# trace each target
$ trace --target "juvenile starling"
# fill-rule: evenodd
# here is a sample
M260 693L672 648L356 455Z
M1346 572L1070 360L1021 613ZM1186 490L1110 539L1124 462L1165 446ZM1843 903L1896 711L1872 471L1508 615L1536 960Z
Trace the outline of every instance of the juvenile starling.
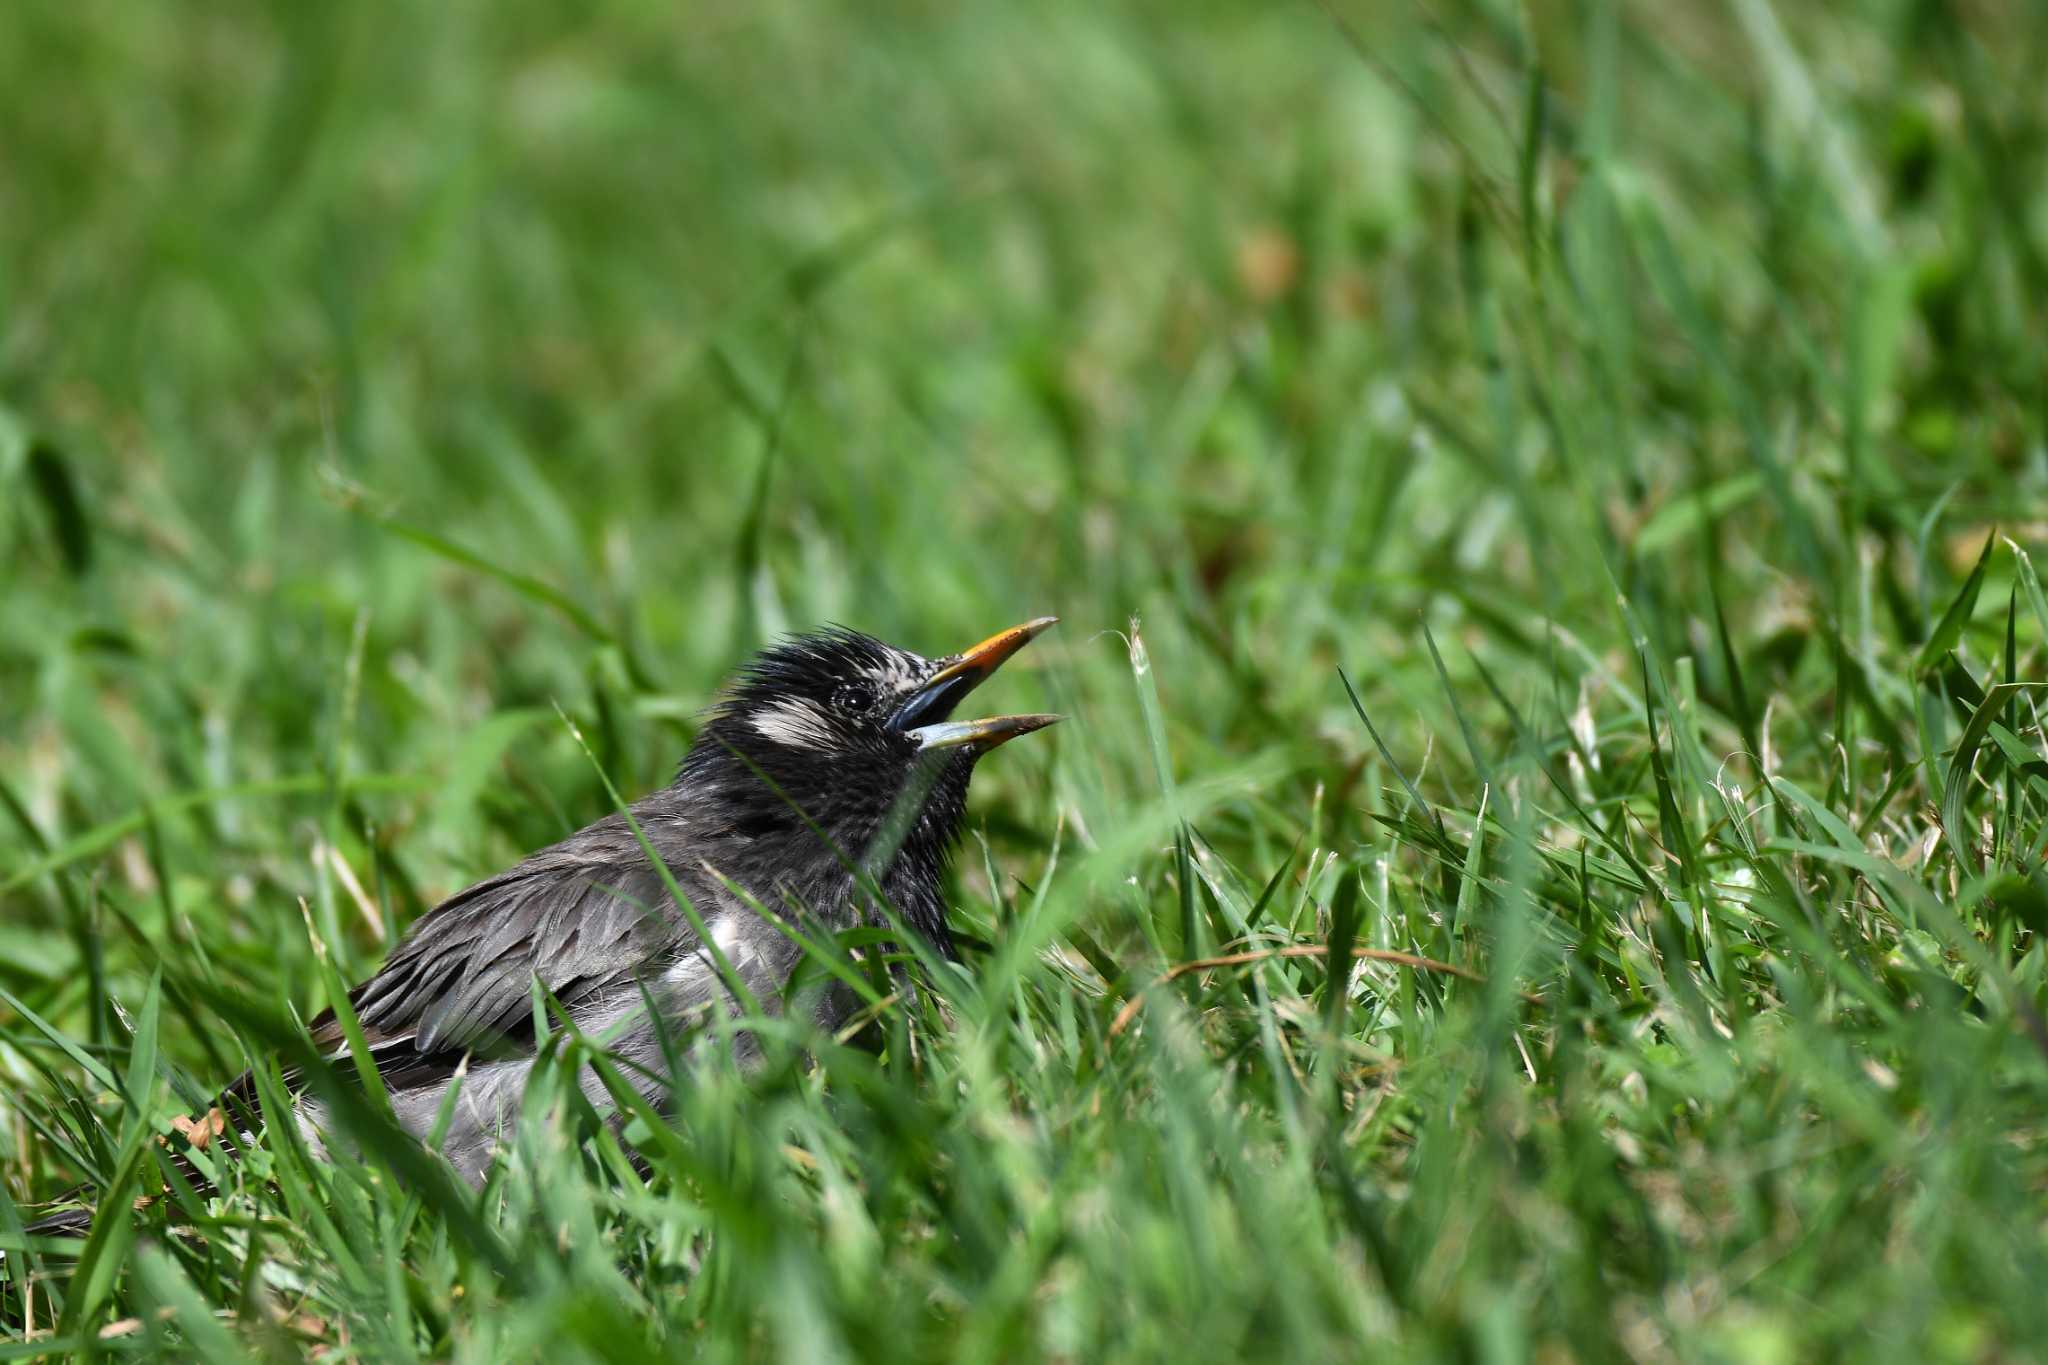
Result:
M645 851L651 846L745 990L769 1013L802 1006L832 1028L852 1003L843 987L800 1002L785 998L803 951L763 910L804 933L888 924L868 885L942 956L956 956L941 897L942 874L964 818L966 789L977 760L998 745L1059 719L1038 714L951 721L957 703L1056 618L1043 617L1001 632L958 654L933 660L838 627L788 640L755 656L708 719L670 785L632 804L632 823L615 813L446 900L414 925L381 970L351 993L352 1005L401 1125L424 1138L434 1129L448 1086L463 1074L441 1151L463 1176L478 1182L515 1113L534 1054L532 982L537 978L589 1037L606 1039L623 1073L659 1106L665 1098L663 1035L681 1035L710 1008L739 1008L718 965ZM313 1021L312 1040L331 1057L346 1056L344 1033L331 1011ZM302 1098L303 1126L316 1135L324 1126L317 1101ZM610 1100L588 1072L584 1084L597 1105ZM733 1045L751 1055L758 1045L741 1029ZM67 1230L63 1214L36 1230Z

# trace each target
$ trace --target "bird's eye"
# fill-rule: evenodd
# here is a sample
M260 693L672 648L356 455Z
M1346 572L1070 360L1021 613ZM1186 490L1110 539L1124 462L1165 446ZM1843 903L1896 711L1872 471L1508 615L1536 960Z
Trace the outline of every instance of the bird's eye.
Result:
M835 710L848 715L860 715L871 709L872 697L869 691L856 684L849 683L838 686L832 695L832 705Z

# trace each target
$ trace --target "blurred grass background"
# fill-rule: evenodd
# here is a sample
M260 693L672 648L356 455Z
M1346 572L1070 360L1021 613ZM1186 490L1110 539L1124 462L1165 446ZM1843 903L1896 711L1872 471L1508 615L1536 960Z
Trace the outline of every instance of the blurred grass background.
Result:
M2045 1341L2044 768L2039 700L2048 613L2033 566L2048 538L2047 16L1997 0L1353 4L118 6L22 2L0 18L0 1199L2 1355L91 1351L342 1358L2025 1360ZM603 785L551 708L560 703L628 794L663 783L723 676L775 633L835 619L935 654L1042 611L1065 620L999 683L1000 705L1075 718L985 766L956 895L961 924L995 945L937 1015L892 1022L885 1045L704 1085L642 1177L587 1114L546 1102L477 1216L386 1151L317 1170L264 1150L186 1233L167 1201L101 1222L81 1263L19 1237L32 1204L83 1178L116 1212L162 1185L148 1140L277 1039L207 1006L222 996L310 1018L333 968L357 980L434 900L606 811ZM1455 963L1488 980L1291 956L1155 979L1202 953L1353 943Z

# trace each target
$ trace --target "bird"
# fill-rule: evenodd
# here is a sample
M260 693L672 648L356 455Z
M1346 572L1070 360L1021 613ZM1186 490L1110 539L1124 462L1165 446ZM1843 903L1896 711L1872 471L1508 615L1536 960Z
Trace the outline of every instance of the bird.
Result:
M837 1029L859 1002L843 985L792 993L806 935L900 923L941 959L959 960L943 902L943 874L965 822L967 786L979 760L997 747L1060 720L1050 713L951 719L963 699L1058 618L1043 616L999 632L958 653L929 658L839 625L781 639L747 661L709 713L669 784L444 900L414 923L378 971L349 992L350 1005L398 1124L422 1140L439 1133L439 1153L472 1185L481 1184L513 1123L536 1052L533 984L538 981L585 1036L603 1040L632 1084L659 1108L669 1087L664 1046L715 1011L810 1012L822 1028ZM313 1045L335 1061L349 1055L344 1025L331 1008L308 1025ZM317 1152L327 1126L320 1100L298 1094L298 1126ZM53 1236L82 1231L91 1214L74 1208L27 1229ZM750 1031L720 1031L742 1066L760 1055ZM255 1089L247 1075L228 1088L249 1112ZM585 1090L601 1109L611 1101L586 1068Z

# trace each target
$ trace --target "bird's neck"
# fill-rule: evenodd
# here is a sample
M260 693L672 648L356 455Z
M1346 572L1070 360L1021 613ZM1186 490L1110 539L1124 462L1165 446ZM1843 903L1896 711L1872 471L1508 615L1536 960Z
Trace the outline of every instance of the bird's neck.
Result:
M766 907L802 912L831 928L888 924L864 886L879 886L898 916L945 956L955 956L942 895L945 870L962 824L971 761L951 761L912 771L894 794L870 792L855 801L847 791L799 781L778 793L735 763L705 764L683 775L670 797L687 792L693 831L703 860Z
M906 788L903 797L911 802L912 814L898 840L886 823L870 846L871 860L888 859L880 884L900 915L940 953L950 959L958 956L947 924L943 894L945 871L964 821L966 792L973 760L956 756L919 773Z

